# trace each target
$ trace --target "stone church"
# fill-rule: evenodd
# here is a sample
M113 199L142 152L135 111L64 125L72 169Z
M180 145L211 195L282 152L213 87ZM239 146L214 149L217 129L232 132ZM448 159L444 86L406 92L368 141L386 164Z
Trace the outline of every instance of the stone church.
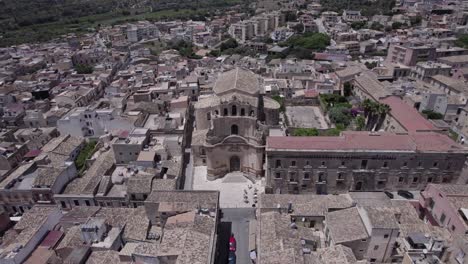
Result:
M275 100L262 95L263 80L259 76L248 70L241 68L236 68L220 74L213 88L214 94L201 99L194 104L196 127L192 139L192 149L195 166L207 166L208 179L213 180L223 176L230 172L240 171L250 176L259 177L263 176L263 167L265 156L265 142L269 127L278 125L280 106Z

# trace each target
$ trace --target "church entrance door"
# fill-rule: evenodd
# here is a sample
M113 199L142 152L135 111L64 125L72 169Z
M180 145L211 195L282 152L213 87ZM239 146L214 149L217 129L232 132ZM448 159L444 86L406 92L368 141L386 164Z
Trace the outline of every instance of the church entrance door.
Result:
M237 156L232 156L230 159L230 172L236 171L240 171L240 158Z

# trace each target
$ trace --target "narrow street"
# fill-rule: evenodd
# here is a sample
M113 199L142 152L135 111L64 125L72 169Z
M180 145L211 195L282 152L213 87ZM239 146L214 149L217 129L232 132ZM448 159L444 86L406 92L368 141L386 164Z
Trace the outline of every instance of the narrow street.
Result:
M220 225L227 228L220 228L220 236L224 236L219 241L229 241L229 237L231 232L233 233L235 238L237 242L237 246L236 255L237 256L236 263L239 264L250 264L251 262L249 254L249 225L250 221L255 219L255 209L251 208L230 208L226 209L221 209L223 214ZM220 254L217 264L227 264L228 242L224 245L220 244L218 246L218 250Z
M185 148L185 154L188 155L186 154L190 155L189 162L186 167L185 171L185 175L184 190L193 190L193 158L190 147L189 149L188 147L186 150Z

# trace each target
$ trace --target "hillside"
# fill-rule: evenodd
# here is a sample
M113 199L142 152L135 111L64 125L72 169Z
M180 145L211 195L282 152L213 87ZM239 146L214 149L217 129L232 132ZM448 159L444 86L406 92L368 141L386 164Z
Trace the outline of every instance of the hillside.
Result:
M170 0L33 0L0 0L0 46L4 46L28 42L45 41L63 34L74 32L86 32L91 27L108 24L112 24L143 19L155 20L169 18L183 18L212 12L216 9L241 3L243 0L198 0L194 1Z

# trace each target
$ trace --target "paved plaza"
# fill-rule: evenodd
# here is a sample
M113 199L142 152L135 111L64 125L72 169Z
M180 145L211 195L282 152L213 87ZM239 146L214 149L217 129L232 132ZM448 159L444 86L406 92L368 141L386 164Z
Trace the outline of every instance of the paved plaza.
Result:
M286 114L290 124L292 127L311 128L324 129L328 129L329 127L327 123L323 114L318 106L286 106Z
M220 208L242 208L251 207L255 203L256 197L255 193L259 194L264 192L264 189L261 185L261 181L259 180L255 181L255 183L246 177L240 172L236 172L230 173L219 179L212 181L207 180L207 166L196 166L193 170L193 190L216 190L220 191Z

